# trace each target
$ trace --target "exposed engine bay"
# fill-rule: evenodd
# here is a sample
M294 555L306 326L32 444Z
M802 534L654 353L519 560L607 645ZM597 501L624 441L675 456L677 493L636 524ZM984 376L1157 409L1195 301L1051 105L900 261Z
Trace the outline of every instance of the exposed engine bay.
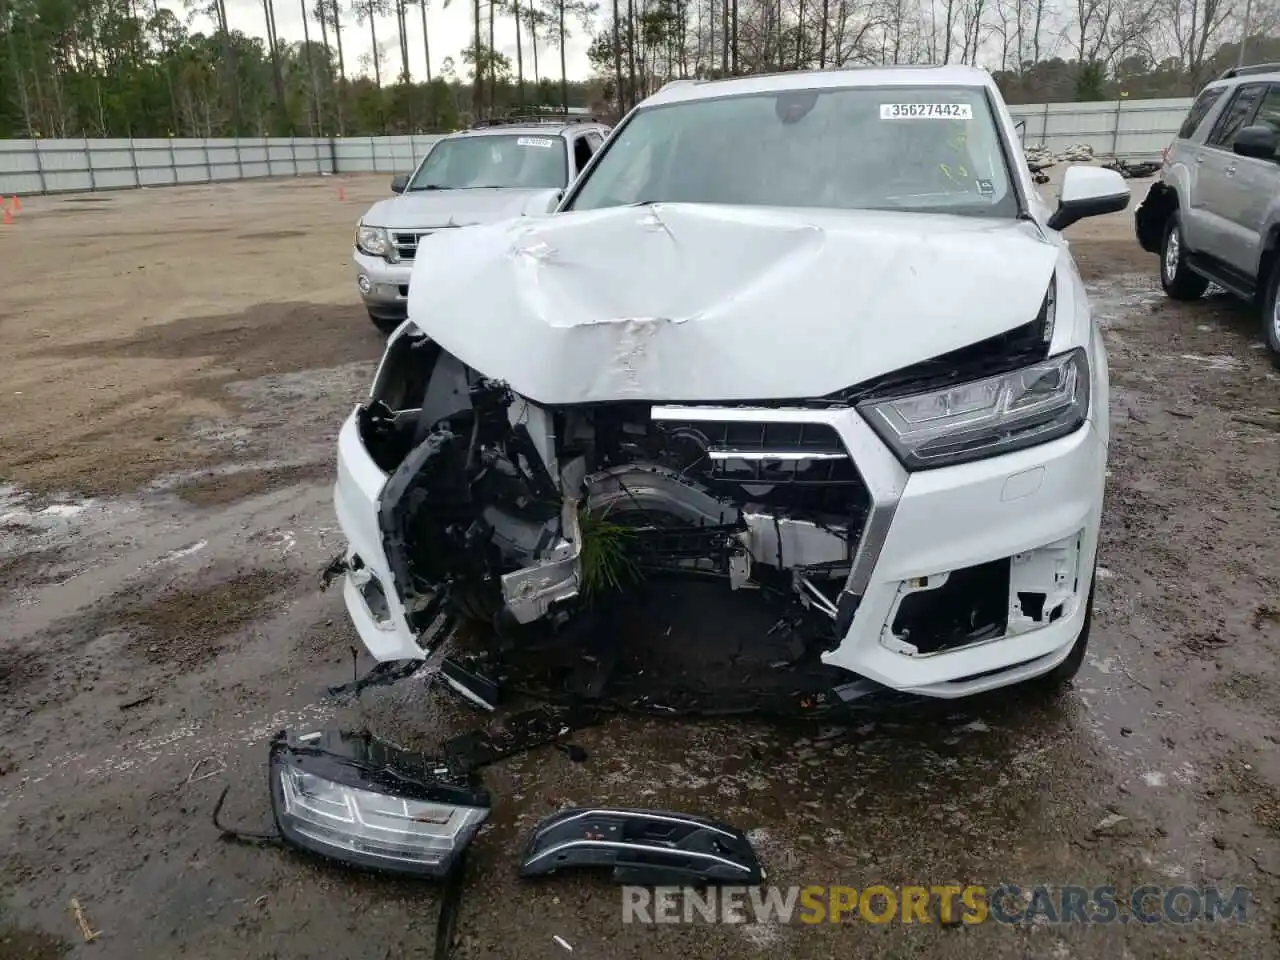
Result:
M725 591L753 591L776 605L777 616L794 628L803 623L800 657L835 646L839 603L869 506L868 492L833 429L820 424L703 419L700 409L627 402L544 408L469 369L424 335L408 332L391 345L370 402L359 413L360 436L374 461L390 475L378 508L383 544L412 628L422 631L444 604L472 618L492 622L502 635L536 624L556 628L587 606L649 579L672 576L717 581Z

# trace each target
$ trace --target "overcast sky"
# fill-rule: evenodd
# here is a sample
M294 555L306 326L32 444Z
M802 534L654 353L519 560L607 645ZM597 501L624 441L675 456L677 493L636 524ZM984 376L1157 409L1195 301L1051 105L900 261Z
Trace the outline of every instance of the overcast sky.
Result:
M459 76L465 75L460 53L473 32L471 0L453 0L446 9L439 0L432 0L428 12L431 47L431 71L435 77L445 57L453 57ZM361 65L361 58L372 51L368 22L358 26L350 13L344 15L343 45L348 75L373 72ZM230 29L265 38L265 21L262 3L255 0L225 0ZM570 79L584 79L591 73L586 53L590 40L576 23L570 22L567 46L567 71ZM276 22L282 43L303 41L301 0L276 0ZM377 20L378 43L385 50L384 77L397 75L400 68L400 55L394 16ZM409 10L408 23L410 62L414 80L425 81L425 63L420 12L416 7ZM509 16L502 16L495 22L495 46L511 59L513 74L515 69L515 24ZM539 72L545 77L559 78L559 51L541 39L538 45ZM526 78L533 78L528 32L523 37ZM308 25L314 41L319 42L319 25L312 19ZM210 31L213 24L198 19L192 28ZM487 11L485 7L483 29L487 31ZM178 6L174 11L181 17L186 14Z

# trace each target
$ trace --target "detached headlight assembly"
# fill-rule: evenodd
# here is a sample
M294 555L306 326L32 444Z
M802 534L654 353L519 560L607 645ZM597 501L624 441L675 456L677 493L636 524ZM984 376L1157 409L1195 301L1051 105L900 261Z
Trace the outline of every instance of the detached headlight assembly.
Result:
M489 793L452 780L445 768L365 734L324 731L293 737L282 731L271 743L269 766L270 789L275 823L282 837L291 845L356 866L422 877L444 878L490 813Z
M1074 432L1085 422L1089 407L1090 374L1085 350L1078 348L1012 372L930 392L892 399L863 401L857 408L908 469L921 470L954 465L1010 452L1046 442Z
M367 226L361 223L357 226L354 240L356 248L367 255L384 258L391 262L396 262L398 258L397 250L391 241L387 228L372 226Z

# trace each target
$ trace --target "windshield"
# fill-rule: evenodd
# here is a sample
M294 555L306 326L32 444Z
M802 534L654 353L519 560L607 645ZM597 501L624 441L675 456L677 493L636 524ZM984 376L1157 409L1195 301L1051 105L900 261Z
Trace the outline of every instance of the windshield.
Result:
M560 136L512 135L471 136L441 140L434 145L408 185L407 190L498 188L561 188L567 184L567 170L564 141Z
M582 210L644 202L688 202L849 209L889 209L1005 217L1016 217L1019 207L1002 150L1000 136L983 89L959 87L882 87L784 91L669 104L641 110L625 125L579 190L568 208Z

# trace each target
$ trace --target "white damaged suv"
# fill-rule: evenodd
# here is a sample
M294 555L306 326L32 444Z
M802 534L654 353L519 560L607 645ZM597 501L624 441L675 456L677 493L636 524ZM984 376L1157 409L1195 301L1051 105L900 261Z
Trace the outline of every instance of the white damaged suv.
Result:
M1037 678L1056 684L1077 672L1087 643L1109 436L1107 355L1062 230L1078 219L1125 209L1129 190L1115 171L1069 167L1055 210L1036 193L1009 114L989 73L974 68L942 67L805 72L668 85L625 117L550 218L510 220L460 231L415 265L407 323L391 338L370 392L341 428L335 510L349 543L342 568L349 616L378 661L425 658L449 611L490 620L500 635L569 623L594 604L655 578L711 584L717 604L766 604L800 639L793 660L821 664L845 700L866 685L949 699ZM743 650L759 637L736 627Z

